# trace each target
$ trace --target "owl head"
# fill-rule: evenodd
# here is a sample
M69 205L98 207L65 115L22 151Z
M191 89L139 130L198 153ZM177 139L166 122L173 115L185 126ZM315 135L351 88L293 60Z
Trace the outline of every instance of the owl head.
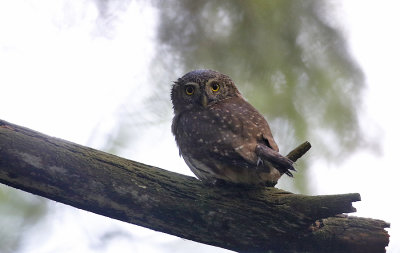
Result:
M234 83L228 76L213 70L196 70L189 72L175 82L171 91L171 98L175 113L178 113L186 110L199 109L205 109L225 99L237 96L241 96Z

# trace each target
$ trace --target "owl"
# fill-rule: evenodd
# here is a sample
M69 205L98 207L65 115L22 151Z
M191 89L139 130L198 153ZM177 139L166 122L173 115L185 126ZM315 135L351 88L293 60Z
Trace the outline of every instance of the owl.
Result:
M171 90L171 99L173 104L174 114L172 125L172 132L179 148L179 152L188 166L197 177L204 182L214 184L221 181L237 184L274 186L283 174L293 176L290 170L295 170L292 161L281 155L265 118L251 105L245 100L229 76L212 70L195 70L186 74L174 83Z

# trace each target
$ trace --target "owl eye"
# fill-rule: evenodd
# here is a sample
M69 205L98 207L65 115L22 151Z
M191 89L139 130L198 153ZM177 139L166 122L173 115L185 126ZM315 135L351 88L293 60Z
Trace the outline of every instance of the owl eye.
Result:
M193 95L195 90L193 86L190 85L186 87L185 91L187 95Z
M220 85L218 83L214 82L211 84L211 89L213 92L217 92L220 88Z

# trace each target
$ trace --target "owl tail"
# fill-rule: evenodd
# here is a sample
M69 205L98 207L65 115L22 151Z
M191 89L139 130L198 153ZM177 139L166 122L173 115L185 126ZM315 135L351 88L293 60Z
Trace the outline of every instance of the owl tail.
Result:
M255 151L257 155L258 156L263 160L270 162L275 168L281 172L281 174L287 174L288 176L293 177L293 174L289 170L296 171L294 167L293 166L293 161L292 161L288 158L283 156L279 153L268 147L264 145L257 145Z

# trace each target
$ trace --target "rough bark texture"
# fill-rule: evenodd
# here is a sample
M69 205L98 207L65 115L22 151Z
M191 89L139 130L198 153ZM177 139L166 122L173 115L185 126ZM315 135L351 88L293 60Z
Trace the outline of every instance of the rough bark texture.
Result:
M378 220L355 217L349 217L339 214L354 212L352 202L361 200L358 193L323 196L310 196L293 194L276 188L266 188L248 189L230 186L211 187L205 185L193 178L125 159L93 149L55 138L0 120L0 182L19 189L79 208L116 219L199 242L241 252L335 252L384 252L390 238L385 228L389 227L388 223Z

